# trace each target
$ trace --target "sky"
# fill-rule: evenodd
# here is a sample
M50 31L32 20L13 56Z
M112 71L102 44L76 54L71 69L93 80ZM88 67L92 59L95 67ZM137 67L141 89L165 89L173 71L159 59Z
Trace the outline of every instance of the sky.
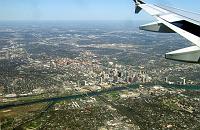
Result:
M0 0L0 21L21 20L31 20L35 21L40 20L55 20L53 21L62 20L143 20L152 19L150 16L143 12L139 15L134 14L134 8L132 0ZM200 0L145 0L145 2L159 4L167 5L184 9L200 13L199 4L200 6Z

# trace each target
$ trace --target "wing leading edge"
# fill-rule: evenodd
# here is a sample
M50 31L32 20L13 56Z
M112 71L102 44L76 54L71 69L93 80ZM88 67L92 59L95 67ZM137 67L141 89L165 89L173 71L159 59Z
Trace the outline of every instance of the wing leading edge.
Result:
M156 32L165 33L177 33L184 37L188 40L192 42L195 46L190 47L167 53L165 57L168 59L186 62L196 63L200 63L200 15L198 14L194 14L196 15L195 17L185 16L184 13L185 11L178 9L172 8L174 9L172 9L151 4L147 4L141 0L133 0L135 3L136 8L135 9L135 13L139 13L142 9L144 10L158 20L157 22L152 23L140 26L140 29L143 30Z

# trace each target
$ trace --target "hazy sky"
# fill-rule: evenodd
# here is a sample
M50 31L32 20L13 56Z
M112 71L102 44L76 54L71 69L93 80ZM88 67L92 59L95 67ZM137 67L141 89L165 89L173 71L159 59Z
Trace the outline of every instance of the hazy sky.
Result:
M152 18L145 13L142 13L142 15L134 15L134 8L132 0L0 0L0 20L144 20ZM145 2L160 4L166 4L175 7L183 8L184 9L194 11L200 13L199 4L200 6L200 0L145 0Z

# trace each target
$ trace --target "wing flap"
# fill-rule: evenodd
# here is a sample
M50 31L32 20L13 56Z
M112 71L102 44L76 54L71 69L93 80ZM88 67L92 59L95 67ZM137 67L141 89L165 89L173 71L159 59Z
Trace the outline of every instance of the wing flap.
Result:
M173 60L186 62L193 63L200 63L200 48L197 46L193 46L189 47L182 49L171 52L166 54L165 57L166 59L170 59Z
M139 27L140 30L142 30L154 32L169 33L175 33L175 32L165 25L163 23L159 22L155 22L147 24L146 24Z

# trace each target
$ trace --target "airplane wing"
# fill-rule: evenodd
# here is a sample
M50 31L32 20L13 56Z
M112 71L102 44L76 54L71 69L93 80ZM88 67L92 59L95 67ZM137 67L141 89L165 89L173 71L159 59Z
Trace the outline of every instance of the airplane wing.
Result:
M196 63L200 63L200 14L190 12L175 8L162 6L155 5L146 3L141 0L133 0L135 3L135 13L139 13L142 9L144 10L158 20L155 22L140 26L140 29L143 30L156 32L167 33L175 33L175 32L186 38L187 40L191 41L194 45L190 47L185 48L168 53L164 56L168 59L186 62Z

